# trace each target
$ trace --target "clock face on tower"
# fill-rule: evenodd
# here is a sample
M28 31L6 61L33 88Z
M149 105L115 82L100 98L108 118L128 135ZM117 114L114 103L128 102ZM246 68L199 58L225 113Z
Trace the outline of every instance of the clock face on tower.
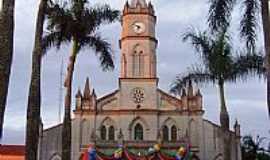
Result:
M145 29L145 24L141 22L136 22L134 23L133 23L132 27L134 32L138 34L140 34L144 32L146 28Z

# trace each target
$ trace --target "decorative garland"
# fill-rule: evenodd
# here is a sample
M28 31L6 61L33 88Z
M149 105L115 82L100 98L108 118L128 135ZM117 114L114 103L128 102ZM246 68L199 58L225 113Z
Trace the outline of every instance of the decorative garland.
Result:
M87 150L83 155L83 156L82 160L121 160L125 159L132 160L138 160L145 159L156 160L160 159L161 160L191 160L192 156L192 154L190 150L190 145L182 146L177 150L177 152L174 157L169 157L161 153L161 144L156 144L148 149L148 153L147 156L139 156L141 155L136 156L131 154L126 150L124 148L122 145L118 145L112 156L106 157L103 156L98 153L97 152L93 144L91 145L89 145Z

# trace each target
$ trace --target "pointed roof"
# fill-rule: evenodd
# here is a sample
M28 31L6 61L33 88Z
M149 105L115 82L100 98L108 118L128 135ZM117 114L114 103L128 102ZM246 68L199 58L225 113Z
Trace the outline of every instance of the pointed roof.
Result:
M82 96L82 94L80 88L79 88L76 95L76 98L81 98Z
M90 98L91 96L90 85L89 78L87 77L84 90L84 98Z
M197 96L203 97L202 96L200 89L198 89L196 95Z
M235 128L239 126L238 120L236 118L234 126Z
M147 4L145 0L131 0L131 7L136 8L137 5L140 5L144 8L148 7L147 6Z
M93 89L92 94L92 96L97 97L96 94L95 89Z
M181 97L185 97L186 95L186 91L183 87L182 92L182 93Z
M188 83L188 94L187 92L188 96L193 96L193 87L191 79Z

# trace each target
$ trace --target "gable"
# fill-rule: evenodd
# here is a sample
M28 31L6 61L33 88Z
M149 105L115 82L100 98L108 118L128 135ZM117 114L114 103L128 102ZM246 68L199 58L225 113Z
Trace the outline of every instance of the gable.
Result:
M100 110L116 110L118 107L119 91L120 90L117 90L113 92L98 99L97 104L97 108Z
M182 101L179 99L159 89L158 90L159 105L158 108L162 110L176 110L180 109L182 105Z

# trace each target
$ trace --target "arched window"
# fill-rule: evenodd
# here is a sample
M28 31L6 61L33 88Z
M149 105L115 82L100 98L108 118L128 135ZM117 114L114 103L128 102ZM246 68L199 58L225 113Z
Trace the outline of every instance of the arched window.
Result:
M164 126L163 129L162 133L163 135L163 139L164 141L168 141L169 139L169 130L167 126Z
M109 129L109 135L108 139L112 141L113 140L115 139L115 131L113 126L110 126Z
M107 132L106 127L103 125L101 128L100 132L100 136L102 140L106 140L106 136Z
M174 124L171 128L171 139L172 141L176 141L177 139L177 129L175 125Z
M133 52L133 76L136 77L142 77L144 74L144 60L143 49L140 45L136 45Z
M138 123L138 125L137 123L134 129L134 139L137 140L143 140L143 129L142 125Z

